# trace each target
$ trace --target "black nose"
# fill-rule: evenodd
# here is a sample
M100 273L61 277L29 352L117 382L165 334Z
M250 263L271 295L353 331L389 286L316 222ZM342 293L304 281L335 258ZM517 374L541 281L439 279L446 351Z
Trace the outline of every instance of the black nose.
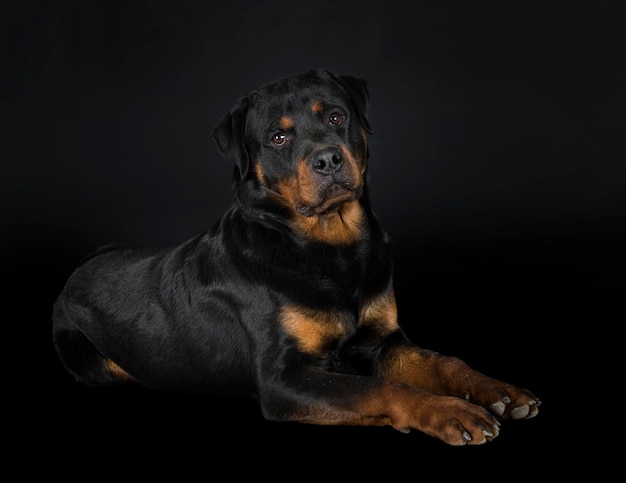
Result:
M316 153L312 160L311 164L314 171L324 175L330 175L337 172L341 169L343 163L343 159L339 151L335 149L327 149Z

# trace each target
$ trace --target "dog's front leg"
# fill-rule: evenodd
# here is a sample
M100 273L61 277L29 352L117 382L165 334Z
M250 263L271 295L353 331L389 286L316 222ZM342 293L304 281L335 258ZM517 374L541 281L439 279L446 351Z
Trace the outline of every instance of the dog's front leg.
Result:
M401 382L387 381L376 377L325 372L313 367L301 367L297 370L290 371L261 388L259 399L264 417L270 420L326 425L390 426L401 432L417 430L455 446L484 444L498 436L500 425L495 416L483 408L458 397L436 395Z
M457 358L418 348L404 340L404 334L398 333L388 337L403 339L402 343L388 345L381 355L380 364L377 375L387 380L402 382L435 394L459 397L488 409L494 414L505 419L528 419L537 415L540 400L530 391L487 376L470 368L465 362Z
M532 392L492 378L472 369L463 361L457 358L422 349L411 342L398 324L395 297L393 291L390 287L387 291L369 301L363 308L359 332L348 346L352 356L363 361L366 369L376 376L391 381L398 381L434 394L458 397L482 406L503 419L528 419L537 415L540 401Z

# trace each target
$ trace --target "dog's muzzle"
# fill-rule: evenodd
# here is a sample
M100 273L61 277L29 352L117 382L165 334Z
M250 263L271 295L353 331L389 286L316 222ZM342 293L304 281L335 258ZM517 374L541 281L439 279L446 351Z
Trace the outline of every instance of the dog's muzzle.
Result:
M359 196L362 183L360 172L353 157L344 155L341 149L334 147L329 147L314 152L309 158L308 164L310 168L309 187L314 188L302 203L297 206L298 213L305 216L311 216L331 211L347 201L353 200Z

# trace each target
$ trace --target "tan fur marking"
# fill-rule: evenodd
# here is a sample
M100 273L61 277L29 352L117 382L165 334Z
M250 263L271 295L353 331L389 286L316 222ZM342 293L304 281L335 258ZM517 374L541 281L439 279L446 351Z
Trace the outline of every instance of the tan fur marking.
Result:
M254 167L257 178L261 184L261 185L266 186L267 186L267 181L266 181L264 173L261 166L260 162L257 162Z
M355 186L360 186L363 182L363 176L365 169L365 164L363 156L355 157L353 153L345 146L341 146L342 155L346 164L351 170L351 176L355 181Z
M438 368L442 359L440 355L432 351L419 349L412 347L401 347L395 349L385 362L382 377L386 380L405 383L417 388L425 390L433 394L446 394L441 385ZM458 373L456 377L462 377Z
M303 159L298 162L296 169L296 175L277 182L278 193L283 197L285 202L291 209L295 211L295 207L299 204L313 204L313 200L316 196L316 192L315 185L312 179L311 171L307 166L306 160Z
M344 204L336 211L310 217L300 217L296 219L296 228L308 238L336 245L353 243L359 238L363 221L364 215L362 208L357 199Z
M367 325L374 325L386 333L390 333L398 329L397 316L397 309L395 296L393 290L389 290L388 292L379 296L368 303L362 308L360 318L360 324Z
M130 382L136 380L132 376L123 369L115 362L109 359L105 359L104 363L106 367L113 376L117 379L121 381Z
M288 306L282 308L280 316L281 323L289 335L296 339L299 349L304 352L311 354L317 354L322 352L328 343L347 336L349 325L349 319L347 315L340 312L323 312L295 306Z
M281 118L279 122L279 126L283 129L288 130L293 128L294 124L294 123L293 119L285 116Z
M313 175L313 172L309 166L307 159L302 159L297 162L296 175L293 180L294 184L294 196L300 201L306 204L314 204L318 195L317 184Z
M322 113L324 110L324 105L321 101L317 101L312 104L311 109L313 113Z

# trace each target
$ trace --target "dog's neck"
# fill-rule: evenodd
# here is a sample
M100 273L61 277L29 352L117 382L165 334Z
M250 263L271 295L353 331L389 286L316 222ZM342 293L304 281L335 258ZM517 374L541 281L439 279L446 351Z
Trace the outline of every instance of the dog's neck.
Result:
M324 242L333 245L348 245L353 243L360 239L366 218L362 205L358 199L341 204L337 209L310 216L295 215L292 219L290 223L293 229L301 235L313 241Z

